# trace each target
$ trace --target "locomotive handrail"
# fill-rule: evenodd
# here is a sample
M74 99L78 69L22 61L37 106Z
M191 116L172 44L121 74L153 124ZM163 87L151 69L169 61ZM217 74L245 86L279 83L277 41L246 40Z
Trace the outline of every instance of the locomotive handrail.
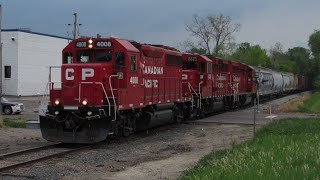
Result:
M201 110L201 97L202 99L201 94L201 84L204 82L202 81L200 82L199 83L199 97L200 95L199 99L198 104L199 102L198 106Z
M191 82L181 82L184 84L188 84L189 91L192 92L192 91L197 95L195 96L199 97L198 93L194 90L190 83Z
M237 97L238 93L238 82L237 85L237 89L233 88L235 87L231 85L233 84L229 83L227 84L230 86L234 93L233 92L234 100L234 101L238 100L238 95Z
M52 69L54 68L58 68L56 69L63 67L61 66L50 66L49 69L49 82L52 82Z
M190 83L191 82L182 82L182 84L187 84L188 86L188 90L189 88L190 93L192 93L192 90L196 95L198 97L199 97L198 93L194 90ZM191 105L193 110L193 97L191 94L192 101L191 99Z
M79 82L79 102L81 102L81 84L97 84L101 85L102 88L109 107L109 116L111 113L111 103L109 99L108 95L104 86L103 87L103 83L99 82ZM55 83L61 83L62 86L62 82L49 82L48 81L47 86L46 90L47 88L50 90L55 88L53 87ZM111 90L112 96L114 103L114 104L116 107L115 100L113 90L111 85ZM115 112L116 112L116 108L115 107ZM51 88L48 88L49 86Z
M81 100L81 84L97 84L101 85L102 88L106 99L107 99L108 104L109 108L109 116L111 113L111 104L105 88L103 85L103 83L99 82L79 82L79 104Z
M112 96L114 104L114 114L115 118L114 116L114 121L116 121L117 117L116 113L117 109L117 108L114 95L113 90L113 88L111 82L111 78L114 77L118 77L118 75L110 75L109 78L109 83ZM109 107L110 109L110 106Z
M49 82L47 83L47 86L45 91L48 89L50 91L51 90L54 89L54 85L55 83L60 83L62 88L62 82ZM50 86L49 85L50 85ZM48 88L49 87L49 88ZM49 93L49 92L48 93Z

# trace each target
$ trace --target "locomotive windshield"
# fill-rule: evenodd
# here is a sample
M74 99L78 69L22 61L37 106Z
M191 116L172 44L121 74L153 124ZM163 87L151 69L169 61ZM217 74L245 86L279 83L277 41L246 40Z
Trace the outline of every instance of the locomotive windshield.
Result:
M103 63L112 61L112 51L103 51L101 50L97 51L93 51L86 50L82 51L77 51L77 63ZM65 63L71 64L69 62L70 57L72 60L72 54L65 54L64 60L64 64Z
M197 63L193 61L186 61L184 62L183 63L183 70L196 70L197 68Z
M78 51L77 54L77 62L80 63L89 63L93 61L92 58L92 51Z
M110 62L112 59L112 51L97 51L95 54L95 60L97 63L104 62Z

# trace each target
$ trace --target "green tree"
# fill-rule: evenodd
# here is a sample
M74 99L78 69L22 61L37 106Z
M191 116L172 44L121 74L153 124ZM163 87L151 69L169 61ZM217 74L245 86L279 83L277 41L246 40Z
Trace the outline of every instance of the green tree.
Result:
M309 36L309 40L308 44L310 48L313 55L313 56L318 57L316 56L320 56L320 30L315 30L315 32Z
M266 50L262 49L259 45L255 45L251 46L250 43L246 42L239 44L238 48L231 56L231 58L235 60L249 65L267 67L271 67L271 61L269 57L267 55Z
M320 30L315 30L309 37L309 39L308 44L311 50L313 56L311 59L311 66L310 70L309 77L312 77L312 81L314 86L320 88L318 86L320 83L320 76L319 72L320 68Z
M288 57L291 61L295 62L296 67L294 72L296 73L303 74L308 74L310 70L310 50L307 49L302 47L295 47L291 49L288 49L287 53L286 53Z

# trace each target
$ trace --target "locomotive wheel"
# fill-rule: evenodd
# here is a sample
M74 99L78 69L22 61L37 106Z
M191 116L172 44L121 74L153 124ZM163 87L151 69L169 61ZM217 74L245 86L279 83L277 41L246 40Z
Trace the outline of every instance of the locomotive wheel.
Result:
M118 136L122 136L126 137L135 132L136 126L136 117L133 115L121 115L120 114L119 119L116 124L115 131L115 135Z
M135 118L136 117L133 116L125 118L124 122L123 131L123 136L125 136L125 137L130 135L131 134L135 131Z

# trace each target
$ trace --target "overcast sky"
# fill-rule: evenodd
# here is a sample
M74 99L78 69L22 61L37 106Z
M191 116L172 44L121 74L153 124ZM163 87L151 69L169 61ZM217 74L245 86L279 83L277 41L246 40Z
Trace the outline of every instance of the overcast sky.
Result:
M259 0L150 0L0 0L3 9L2 20L2 29L29 28L35 32L44 33L68 37L68 32L72 32L72 26L67 26L68 23L73 23L73 13L78 12L78 22L82 24L80 27L80 35L94 36L98 33L104 36L108 37L112 35L145 43L163 44L177 47L179 43L189 38L189 33L185 31L185 23L191 23L193 13L202 16L221 13L230 16L234 22L239 22L241 25L241 31L235 35L237 43L244 42L249 42L253 44L258 44L268 49L277 42L281 43L285 49L297 46L307 47L308 36L316 29L320 29L320 0L267 0L263 1Z

